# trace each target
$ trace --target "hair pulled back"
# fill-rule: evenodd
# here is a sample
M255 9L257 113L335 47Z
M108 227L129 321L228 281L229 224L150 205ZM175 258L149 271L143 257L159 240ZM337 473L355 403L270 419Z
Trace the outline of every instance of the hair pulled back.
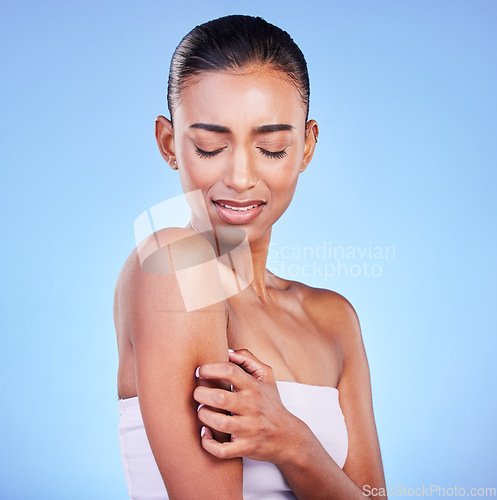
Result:
M172 57L169 75L167 101L172 120L173 112L179 102L182 91L192 77L206 71L236 71L253 65L266 66L284 72L299 92L308 116L310 88L306 61L301 51L288 33L261 18L243 15L230 15L204 23L194 28L181 40Z

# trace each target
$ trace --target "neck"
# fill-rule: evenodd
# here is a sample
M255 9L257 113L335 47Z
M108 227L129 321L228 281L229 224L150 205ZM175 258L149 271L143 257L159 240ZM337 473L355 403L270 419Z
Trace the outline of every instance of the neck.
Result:
M198 232L200 232L208 239L218 255L222 256L226 254L228 248L230 255L228 258L230 262L230 266L235 272L239 280L248 282L263 303L270 300L267 288L266 276L267 277L266 265L271 234L271 227L256 240L248 241L244 230L237 228L218 228L213 231L198 231L201 225L196 221L186 226Z
M251 282L251 286L255 291L263 303L270 300L268 293L266 279L267 275L266 267L271 233L271 228L269 228L260 239L250 242L250 251L253 268L253 279Z

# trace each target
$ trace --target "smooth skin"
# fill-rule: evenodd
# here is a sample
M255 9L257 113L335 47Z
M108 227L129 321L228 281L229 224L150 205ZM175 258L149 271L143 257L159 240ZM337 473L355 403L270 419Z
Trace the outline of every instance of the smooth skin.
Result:
M172 168L178 169L184 192L201 189L210 220L216 230L231 225L220 216L212 200L264 200L264 209L256 219L241 226L247 232L252 258L237 270L242 275L254 274L249 287L226 301L188 313L183 310L177 276L144 273L135 250L126 263L116 286L115 318L119 351L118 393L121 399L138 395L149 442L171 499L205 498L242 499L242 456L275 463L299 499L364 499L362 486L385 488L383 469L373 413L369 372L357 315L348 301L337 293L278 278L265 268L272 227L290 204L300 174L311 161L319 131L315 120L305 121L305 110L296 88L282 73L269 68L250 67L238 73L206 72L188 83L173 114L174 125L162 116L156 120L156 136L161 153ZM348 431L349 449L343 470L333 461L307 426L282 406L275 380L336 387ZM202 227L203 221L192 217L191 228L162 230L162 238L171 243ZM204 270L208 275L194 277L189 285L209 294L208 286L223 286L213 282L212 273ZM207 241L189 248L193 260L212 250ZM200 440L200 427L207 429Z

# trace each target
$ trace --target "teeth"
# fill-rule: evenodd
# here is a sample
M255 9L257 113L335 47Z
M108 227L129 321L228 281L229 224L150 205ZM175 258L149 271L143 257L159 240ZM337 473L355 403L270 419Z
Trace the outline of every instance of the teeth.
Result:
M219 203L219 204L225 208L235 211L242 212L248 211L258 206L259 205L255 205L244 207L235 207Z

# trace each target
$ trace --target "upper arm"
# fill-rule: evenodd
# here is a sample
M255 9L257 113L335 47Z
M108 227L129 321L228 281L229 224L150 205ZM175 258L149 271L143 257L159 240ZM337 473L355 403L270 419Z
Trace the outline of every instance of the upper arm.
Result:
M197 417L196 404L192 395L197 382L194 375L196 366L209 362L228 361L225 310L224 302L215 302L186 312L184 293L206 294L205 304L209 304L210 289L218 290L220 286L215 257L212 261L201 256L210 250L198 241L196 246L186 249L195 264L196 255L200 255L200 264L194 273L152 273L144 271L137 255L129 259L126 271L118 284L116 295L120 323L126 324L129 329L134 352L137 392L144 424L153 454L171 499L196 498L242 498L242 467L240 459L219 460L202 449L200 438L201 424Z
M330 298L333 303L328 310L333 311L335 330L335 334L338 335L343 357L343 370L338 387L340 404L343 412L348 434L349 445L347 457L343 470L361 488L365 485L379 488L385 486L384 475L379 444L373 410L369 368L358 318L354 308L345 298L338 294L334 294Z

